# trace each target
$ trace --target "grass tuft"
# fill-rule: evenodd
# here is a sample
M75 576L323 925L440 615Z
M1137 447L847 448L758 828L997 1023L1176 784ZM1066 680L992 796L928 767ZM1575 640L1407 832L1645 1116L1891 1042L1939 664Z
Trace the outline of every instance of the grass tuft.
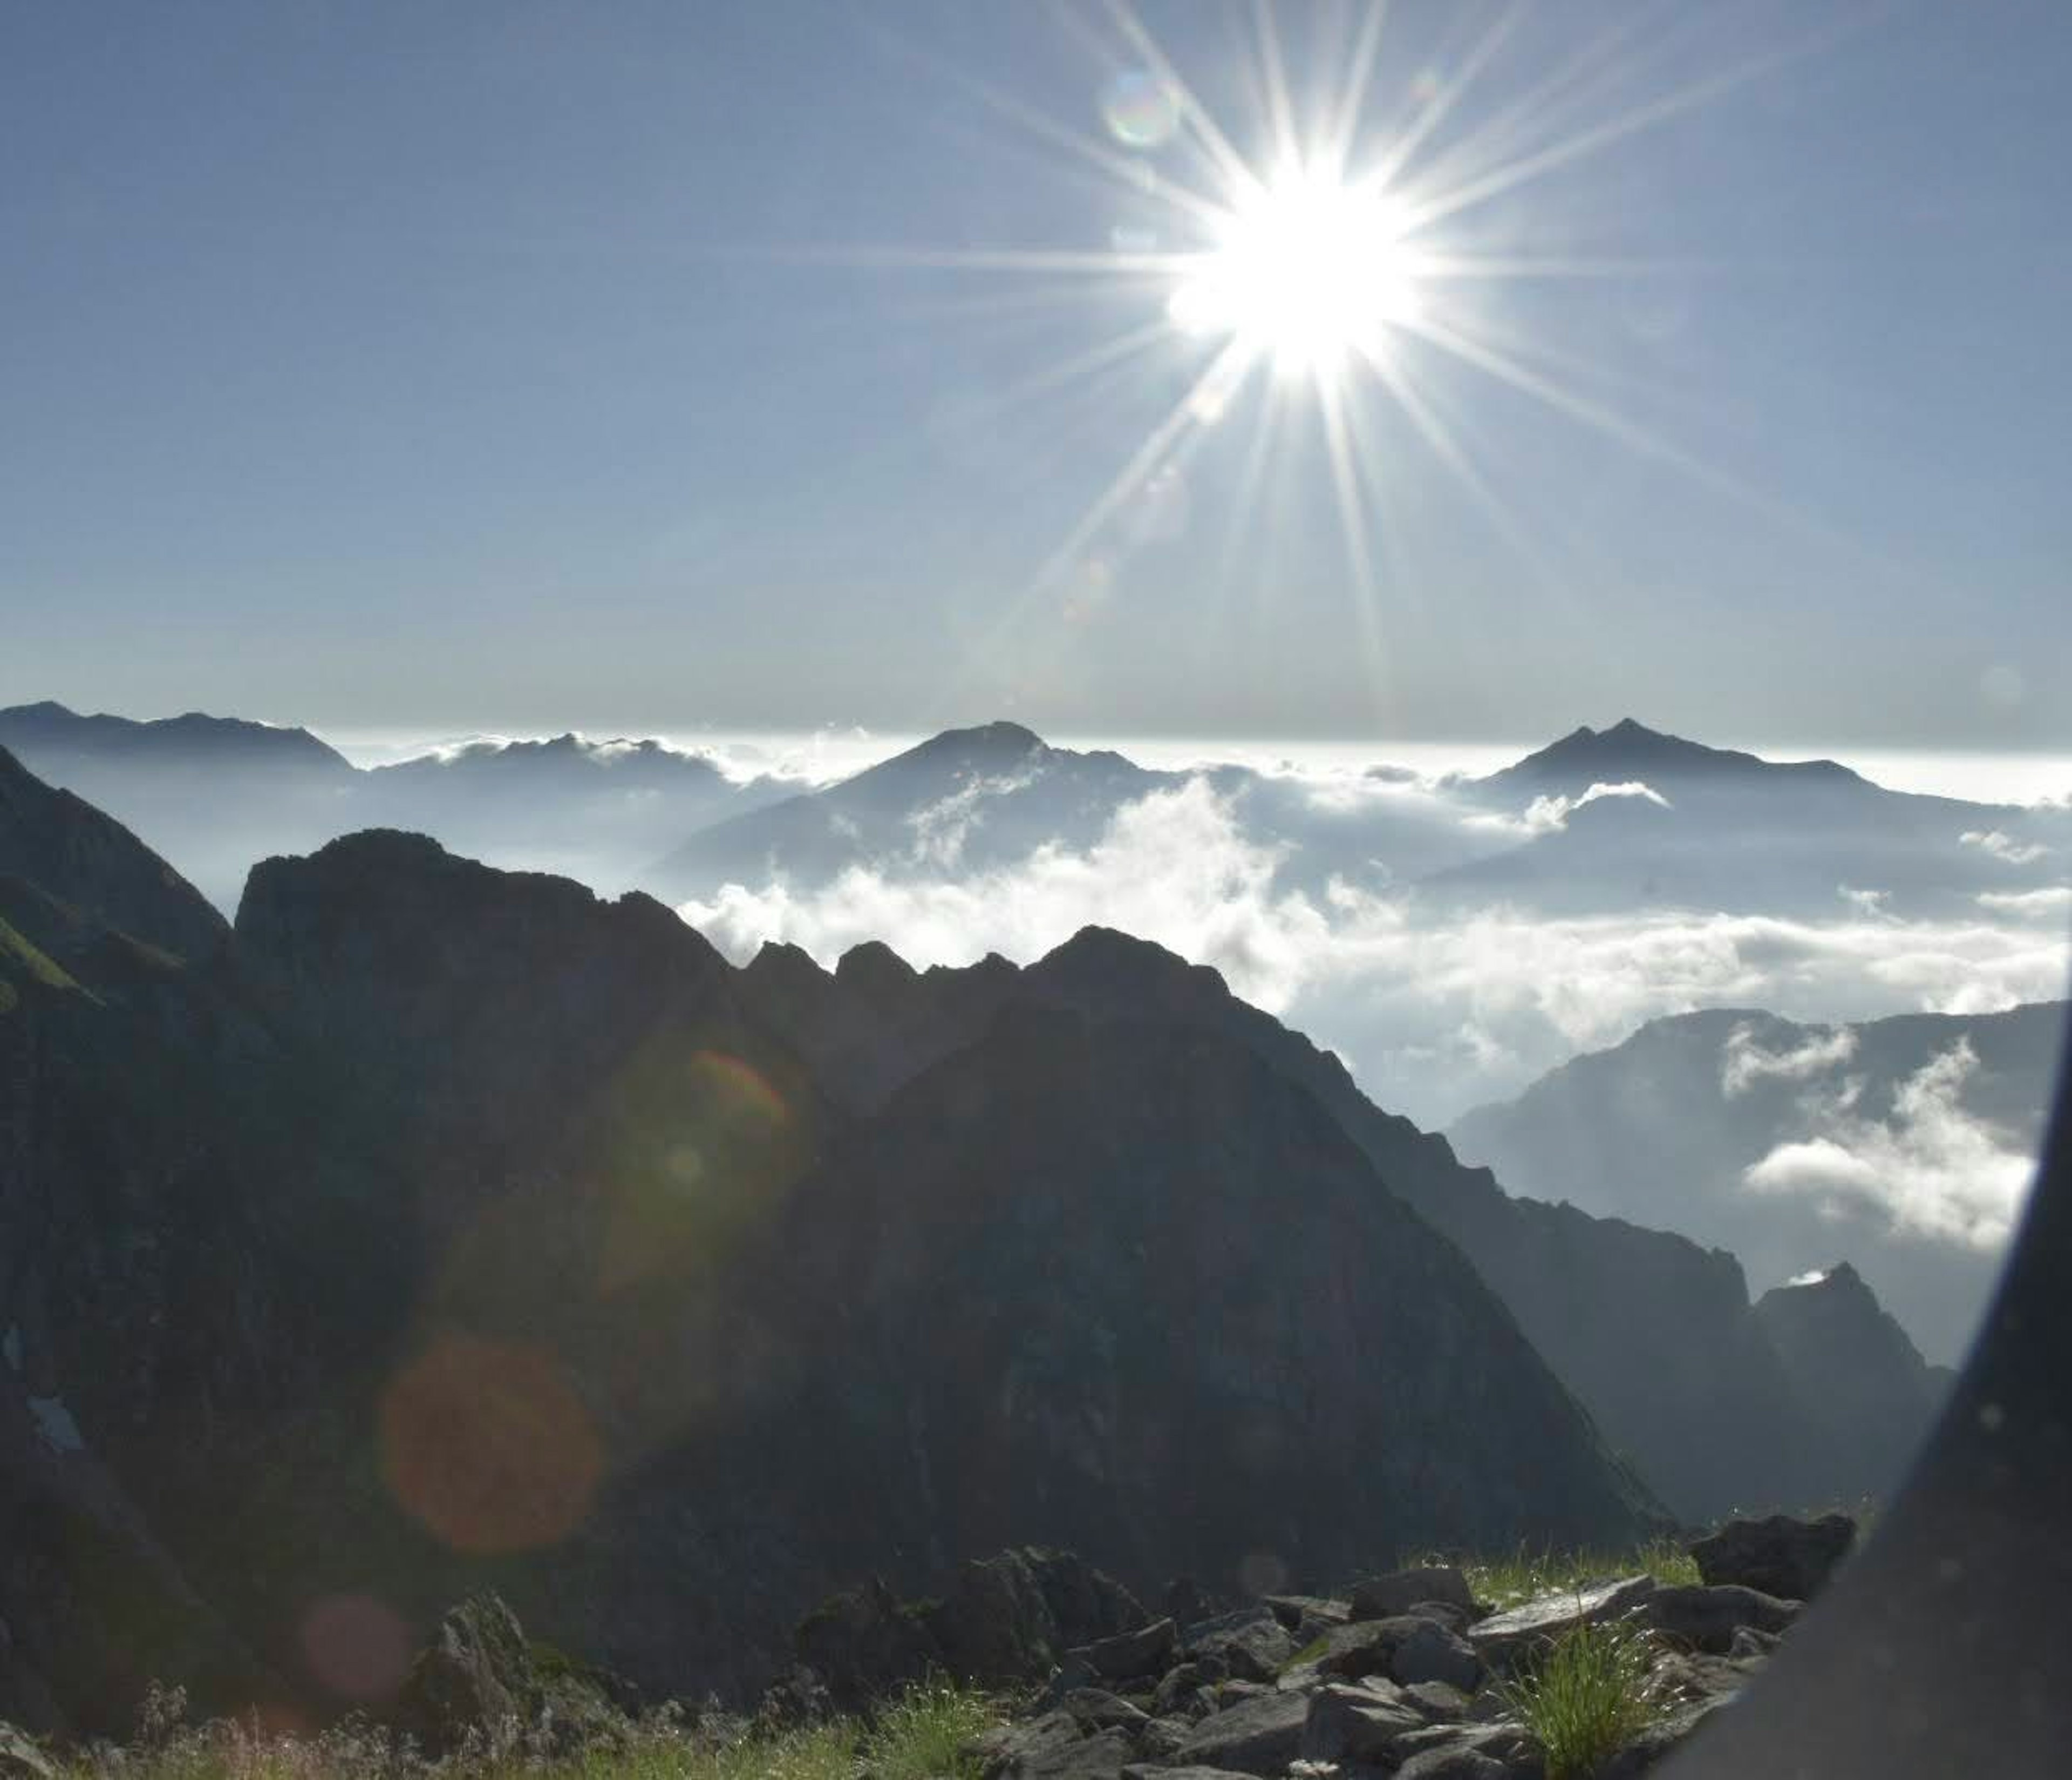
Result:
M1547 1780L1578 1780L1664 1716L1673 1703L1656 1670L1657 1648L1651 1634L1626 1622L1611 1621L1578 1625L1552 1641L1536 1658L1529 1659L1508 1679L1495 1684L1499 1698L1540 1745L1545 1757Z
M974 1739L1003 1720L998 1705L985 1695L939 1679L917 1684L877 1714L875 1723L862 1741L864 1768L878 1780L939 1780L939 1777L975 1776L978 1764L968 1751Z
M1700 1580L1695 1562L1674 1539L1661 1537L1626 1551L1534 1551L1523 1544L1507 1556L1470 1559L1461 1566L1477 1599L1501 1609L1541 1595L1576 1592L1645 1571L1667 1585L1696 1584Z

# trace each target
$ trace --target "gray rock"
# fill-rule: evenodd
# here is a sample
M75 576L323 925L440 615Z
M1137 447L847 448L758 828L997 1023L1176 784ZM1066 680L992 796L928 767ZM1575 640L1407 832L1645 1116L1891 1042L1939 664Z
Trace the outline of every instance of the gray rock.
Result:
M1621 1618L1634 1611L1661 1588L1653 1577L1643 1574L1585 1588L1548 1593L1474 1623L1467 1632L1468 1641L1492 1667L1503 1668L1519 1650L1540 1646L1579 1625Z
M1395 1770L1399 1780L1511 1780L1513 1770L1507 1764L1470 1745L1434 1748L1414 1756Z
M1380 1625L1406 1625L1410 1629L1396 1642L1390 1653L1387 1672L1393 1681L1406 1685L1431 1681L1471 1693L1484 1676L1484 1663L1472 1645L1456 1632L1434 1621L1415 1617L1406 1620L1388 1620L1375 1622Z
M1301 1744L1302 1757L1311 1761L1387 1766L1395 1760L1396 1741L1405 1733L1423 1728L1428 1721L1387 1683L1379 1690L1371 1686L1331 1683L1310 1696Z
M1262 1597L1261 1602L1287 1631L1297 1634L1305 1624L1317 1624L1322 1626L1346 1624L1352 1617L1349 1604L1336 1599L1301 1595L1269 1595Z
M1065 1696L1060 1705L1087 1732L1114 1728L1124 1730L1134 1738L1149 1721L1149 1715L1130 1702L1103 1689L1081 1687Z
M531 1658L524 1633L511 1609L495 1593L472 1597L448 1612L406 1677L395 1710L397 1725L434 1758L452 1752L473 1735L492 1753L505 1749L532 1724L535 1709Z
M1081 1726L1070 1713L1058 1709L1032 1719L1007 1724L981 1735L970 1745L983 1780L996 1780L998 1776L1026 1772L1029 1763L1048 1757L1051 1753L1083 1741Z
M1716 1699L1696 1703L1671 1713L1600 1765L1593 1780L1638 1780L1696 1734L1707 1719L1725 1703Z
M832 1700L844 1712L861 1709L872 1700L924 1676L941 1662L936 1643L922 1620L903 1609L882 1579L874 1578L863 1587L832 1595L798 1623L792 1641L796 1659L819 1676Z
M1471 1693L1439 1681L1424 1681L1405 1685L1399 1690L1404 1699L1428 1720L1435 1722L1454 1722L1466 1717L1471 1704Z
M1156 1759L1176 1754L1191 1733L1192 1725L1188 1719L1178 1716L1160 1716L1149 1719L1137 1737L1139 1753L1147 1758Z
M1174 1765L1139 1763L1125 1767L1123 1780L1239 1780L1236 1774L1232 1770L1197 1765Z
M1259 1623L1279 1623L1270 1608L1261 1602L1185 1624L1180 1642L1190 1653L1209 1638Z
M1028 1547L960 1565L951 1595L925 1616L926 1629L939 1648L944 1665L955 1672L985 1683L1026 1681L1046 1675L1068 1648L1087 1646L1145 1625L1148 1616L1122 1584L1072 1555Z
M1745 1628L1773 1635L1782 1633L1798 1617L1800 1605L1737 1585L1660 1587L1638 1607L1636 1618L1675 1642L1696 1650L1723 1655L1730 1650L1736 1634Z
M1071 1652L1096 1675L1110 1680L1124 1681L1157 1675L1170 1666L1178 1653L1178 1629L1170 1617L1075 1649Z
M1130 1737L1120 1730L1106 1730L1088 1737L1071 1741L1049 1741L1015 1757L999 1770L1000 1780L1119 1780L1123 1767L1137 1758Z
M1181 1764L1219 1768L1260 1776L1277 1776L1301 1752L1309 1701L1301 1696L1268 1691L1214 1713L1194 1724L1175 1758Z
M12 1725L0 1722L0 1780L57 1780L57 1769L31 1739Z
M1385 1618L1404 1614L1423 1602L1444 1602L1472 1613L1476 1605L1464 1574L1452 1566L1432 1565L1406 1568L1362 1582L1352 1590L1349 1617L1355 1621Z
M1758 1520L1733 1520L1687 1547L1706 1584L1738 1584L1780 1599L1805 1601L1816 1594L1854 1543L1857 1526L1851 1517L1835 1512L1810 1520L1779 1514Z
M1208 1634L1194 1642L1192 1653L1196 1658L1220 1659L1228 1675L1235 1679L1271 1684L1297 1649L1288 1631L1275 1618L1267 1617L1231 1629Z
M1154 1690L1151 1710L1156 1715L1164 1716L1182 1710L1213 1679L1202 1664L1192 1661L1180 1664L1168 1671Z
M1743 1625L1735 1631L1727 1654L1732 1658L1743 1662L1757 1662L1766 1658L1778 1647L1782 1642L1780 1635L1763 1632L1753 1626Z

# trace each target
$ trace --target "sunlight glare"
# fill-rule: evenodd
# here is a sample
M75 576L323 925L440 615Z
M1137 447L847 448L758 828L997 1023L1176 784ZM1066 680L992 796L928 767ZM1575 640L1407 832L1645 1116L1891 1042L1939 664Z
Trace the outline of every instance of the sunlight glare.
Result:
M1281 370L1329 377L1354 350L1373 359L1382 356L1390 328L1418 319L1420 256L1406 239L1404 209L1386 194L1309 170L1286 172L1242 196L1230 210L1215 247L1189 261L1168 304L1174 324L1190 333L1231 336L1244 343L1248 358L1268 357Z

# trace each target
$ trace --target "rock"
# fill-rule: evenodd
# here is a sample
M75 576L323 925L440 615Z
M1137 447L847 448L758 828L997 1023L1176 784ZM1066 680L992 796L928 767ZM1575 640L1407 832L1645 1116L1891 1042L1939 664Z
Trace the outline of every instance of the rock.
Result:
M758 1725L772 1733L824 1723L837 1715L837 1708L825 1685L813 1669L802 1664L796 1666L765 1690L754 1716Z
M1228 1675L1237 1679L1269 1684L1274 1681L1296 1649L1289 1633L1274 1617L1258 1619L1231 1630L1211 1633L1197 1641L1191 1653L1198 1658L1220 1659Z
M1852 1546L1856 1533L1856 1522L1847 1515L1834 1513L1809 1520L1780 1514L1758 1520L1732 1520L1708 1537L1695 1541L1687 1547L1707 1585L1737 1584L1781 1599L1803 1601L1812 1599Z
M1398 1683L1437 1683L1470 1693L1483 1678L1484 1664L1473 1646L1457 1633L1433 1620L1412 1617L1407 1620L1388 1620L1375 1622L1382 1625L1406 1625L1409 1628L1391 1650L1387 1672Z
M1763 1632L1753 1626L1745 1625L1736 1629L1727 1654L1733 1658L1749 1662L1758 1662L1766 1658L1778 1647L1782 1641L1780 1635Z
M1400 1690L1404 1699L1429 1720L1437 1722L1454 1722L1467 1716L1471 1704L1471 1694L1441 1681L1424 1681L1406 1685Z
M1157 1620L1135 1630L1122 1633L1073 1650L1070 1654L1084 1663L1095 1674L1109 1680L1124 1681L1160 1673L1170 1665L1178 1651L1178 1629L1170 1617Z
M1135 1764L1124 1770L1124 1780L1236 1780L1233 1771L1198 1765Z
M998 1771L1001 1780L1118 1780L1124 1765L1136 1759L1130 1738L1120 1730L1108 1730L1083 1739L1050 1742L1014 1758Z
M1143 1626L1149 1616L1121 1584L1075 1555L1031 1547L1005 1551L993 1558L962 1564L949 1597L925 1613L926 1627L940 1652L940 1662L954 1673L990 1685L1030 1680L1046 1675L1065 1650L1092 1645Z
M1086 1733L1120 1728L1135 1738L1150 1720L1145 1712L1114 1694L1096 1687L1082 1687L1064 1696L1062 1707Z
M395 1711L397 1725L434 1759L457 1750L472 1734L491 1753L507 1751L533 1719L536 1703L530 1652L516 1616L499 1595L486 1593L471 1597L448 1612L405 1678Z
M1270 1608L1260 1602L1186 1624L1181 1636L1182 1645L1191 1654L1214 1636L1254 1625L1279 1623Z
M1800 1606L1741 1586L1659 1587L1638 1607L1635 1618L1671 1639L1694 1650L1723 1655L1731 1649L1736 1633L1745 1628L1770 1634L1782 1634L1798 1616Z
M1161 1680L1153 1695L1152 1712L1162 1717L1182 1710L1204 1687L1211 1678L1200 1663L1189 1661L1172 1667Z
M1301 1741L1302 1757L1311 1761L1385 1766L1394 1761L1396 1741L1407 1733L1423 1728L1428 1721L1386 1683L1381 1689L1334 1683L1321 1688L1310 1697Z
M1652 1576L1642 1575L1584 1588L1551 1593L1475 1622L1468 1630L1468 1641L1493 1668L1503 1667L1519 1650L1552 1641L1577 1625L1622 1617L1635 1610L1661 1587Z
M837 1707L852 1712L923 1676L942 1663L936 1642L919 1615L902 1607L882 1580L875 1579L862 1588L832 1596L800 1623L793 1637L797 1660L817 1675Z
M1302 1696L1268 1691L1219 1711L1195 1724L1174 1758L1179 1764L1218 1768L1260 1776L1274 1777L1301 1753L1309 1701Z
M0 1721L0 1780L58 1780L58 1770L28 1736L13 1726Z
M1189 1720L1174 1716L1149 1718L1137 1737L1138 1750L1146 1757L1156 1759L1173 1755L1184 1745L1193 1728Z
M1696 1734L1705 1720L1725 1702L1714 1698L1680 1708L1646 1730L1635 1740L1607 1758L1597 1769L1593 1780L1638 1780Z
M1012 1771L1021 1772L1025 1764L1050 1750L1082 1741L1082 1727L1070 1713L1059 1708L1035 1717L1001 1725L975 1738L970 1747L984 1780Z
M1261 1602L1287 1631L1296 1634L1307 1624L1317 1624L1321 1626L1343 1625L1352 1617L1348 1603L1330 1598L1297 1595L1269 1595L1262 1597Z
M1190 1577L1176 1578L1166 1588L1164 1602L1165 1613L1183 1627L1208 1617L1218 1610L1216 1602Z
M1415 1755L1395 1770L1399 1780L1511 1780L1513 1771L1510 1766L1470 1744L1434 1748Z
M1379 1619L1403 1615L1424 1602L1444 1602L1472 1614L1477 1606L1464 1575L1454 1567L1434 1565L1406 1568L1360 1583L1352 1591L1349 1615L1353 1621Z

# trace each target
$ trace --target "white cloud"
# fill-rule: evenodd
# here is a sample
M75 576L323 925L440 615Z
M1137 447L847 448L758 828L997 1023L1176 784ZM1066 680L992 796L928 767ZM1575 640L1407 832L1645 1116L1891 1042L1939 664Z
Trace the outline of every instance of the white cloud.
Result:
M1443 915L1411 896L1335 878L1309 891L1286 887L1287 849L1248 839L1235 803L1194 779L1122 808L1091 847L1046 847L1009 867L924 879L857 867L809 892L777 880L755 888L734 884L680 911L732 958L746 960L766 940L791 941L830 965L853 943L881 937L915 965L969 963L990 950L1026 962L1092 923L1135 933L1222 971L1235 991L1339 1051L1375 1098L1430 1126L1444 1123L1475 1102L1511 1094L1577 1049L1618 1042L1645 1020L1709 1006L1761 1004L1786 1017L1826 1023L1909 1011L1986 1012L2063 994L2070 946L2035 923L1853 918L1817 921L1670 910L1548 918L1501 904Z
M2030 918L2050 918L2072 909L2072 885L2054 885L2025 892L1980 892L1975 899L1980 905L1993 911Z
M1959 836L1961 843L1978 848L1991 856L2012 865L2025 865L2034 863L2048 855L2052 850L2042 843L2021 842L1998 829L1986 830L1966 830Z
M1744 1172L1745 1184L1757 1193L1807 1197L1838 1216L1866 1209L1886 1218L1895 1230L1991 1251L2008 1240L2030 1180L2034 1160L1989 1123L1971 1115L1962 1104L1962 1089L1979 1064L1967 1038L1937 1056L1899 1086L1889 1120L1866 1119L1839 1098L1816 1111L1816 1135L1778 1145Z
M1721 1086L1727 1098L1737 1098L1761 1079L1803 1082L1845 1064L1856 1056L1859 1035L1852 1026L1837 1027L1824 1035L1811 1037L1797 1047L1780 1053L1766 1050L1757 1039L1752 1023L1737 1025L1730 1033L1723 1050Z
M1463 817L1463 825L1470 828L1531 838L1563 829L1571 815L1587 805L1606 798L1631 798L1646 801L1667 810L1673 807L1669 800L1644 782L1593 783L1581 795L1572 798L1565 795L1544 795L1534 798L1522 814L1478 813Z
M1878 888L1859 888L1844 884L1837 886L1838 897L1858 913L1867 917L1881 916L1886 913L1892 893L1888 890Z

